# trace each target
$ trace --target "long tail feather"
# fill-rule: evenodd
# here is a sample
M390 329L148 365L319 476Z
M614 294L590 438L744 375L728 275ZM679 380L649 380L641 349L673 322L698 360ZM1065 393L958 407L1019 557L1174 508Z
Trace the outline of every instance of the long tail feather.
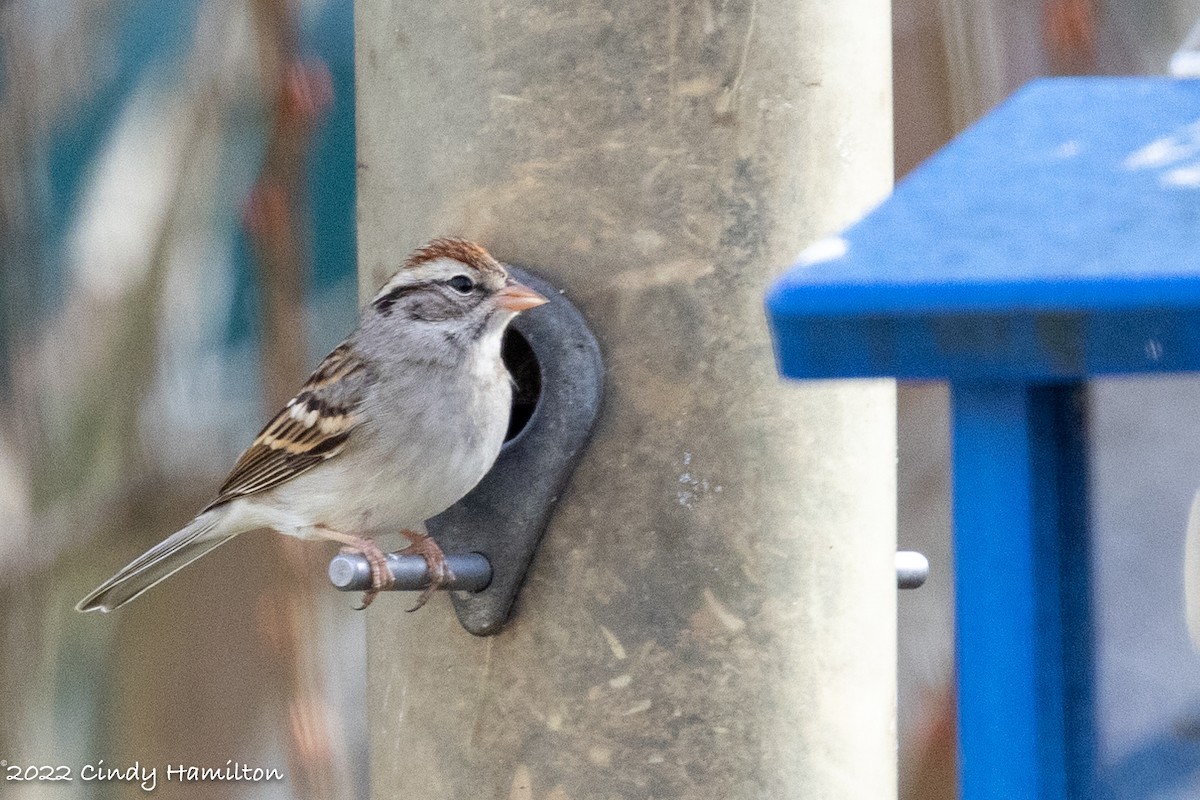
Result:
M220 523L225 519L225 509L213 509L198 516L187 525L158 544L123 568L80 601L76 607L77 611L85 612L95 610L108 612L130 601L192 562L234 537L241 531L226 532Z

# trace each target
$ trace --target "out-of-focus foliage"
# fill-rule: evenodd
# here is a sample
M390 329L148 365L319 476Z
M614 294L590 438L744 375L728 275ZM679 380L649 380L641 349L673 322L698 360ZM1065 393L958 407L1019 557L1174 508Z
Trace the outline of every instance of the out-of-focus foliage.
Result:
M71 609L83 592L184 521L201 506L263 419L256 271L242 221L244 203L262 165L274 100L263 55L269 24L253 3L227 0L164 4L155 0L67 0L0 3L0 396L0 720L0 753L13 764L170 763L222 766L229 759L287 769L277 708L286 704L254 589L271 566L258 544L236 545L117 615L83 618ZM301 55L328 67L334 103L309 144L306 195L312 226L302 233L312 266L298 264L308 288L305 338L313 361L350 329L355 317L353 51L350 0L278 5L299 21ZM329 677L330 708L361 695L360 629L350 623L327 642L331 665L351 661ZM189 787L188 796L276 796L293 794L285 782ZM136 784L85 784L76 778L69 796L142 796ZM46 786L7 784L15 798L46 791ZM348 743L358 773L364 744L355 734ZM170 796L181 788L160 784L155 794Z

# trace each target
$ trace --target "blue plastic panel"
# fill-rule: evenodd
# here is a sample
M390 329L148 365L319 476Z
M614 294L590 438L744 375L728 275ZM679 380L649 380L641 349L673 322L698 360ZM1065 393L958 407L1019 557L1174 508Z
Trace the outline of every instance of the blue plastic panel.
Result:
M820 244L770 289L766 304L783 373L791 377L889 376L918 378L1058 380L1102 373L1200 369L1200 196L1200 82L1160 78L1058 78L1033 82L913 172L882 205L840 236Z
M1200 370L1200 311L1152 308L1140 311L1089 313L1015 311L1011 313L896 315L889 316L784 318L774 327L781 373L794 378L892 376L909 379L1045 381L1077 380L1091 375Z

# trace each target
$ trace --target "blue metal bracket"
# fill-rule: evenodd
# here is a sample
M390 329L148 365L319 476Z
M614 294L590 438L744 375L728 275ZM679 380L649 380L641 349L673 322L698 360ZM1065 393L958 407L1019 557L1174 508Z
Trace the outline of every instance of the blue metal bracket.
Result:
M1091 798L1094 794L1093 646L1090 606L1085 381L1096 374L1200 371L1200 82L1158 78L1064 78L1033 82L899 183L893 195L855 226L812 247L768 292L767 309L781 372L791 378L889 377L948 380L951 384L961 787L962 800Z

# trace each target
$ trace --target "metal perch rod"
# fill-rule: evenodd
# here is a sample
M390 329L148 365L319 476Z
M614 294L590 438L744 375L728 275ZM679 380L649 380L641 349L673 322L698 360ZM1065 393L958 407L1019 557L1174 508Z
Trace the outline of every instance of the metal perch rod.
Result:
M446 563L454 577L442 589L452 590L480 591L486 588L491 581L492 571L489 561L478 553L446 555ZM357 591L370 589L370 565L363 555L356 553L341 553L333 558L329 565L328 574L333 586L342 591ZM396 579L392 591L411 591L423 589L430 582L425 561L421 556L389 553L386 561Z
M898 551L895 556L898 585L899 589L913 589L920 588L926 580L929 572L929 561L923 554L913 551Z
M481 591L487 587L492 577L491 565L485 557L477 553L446 555L446 563L455 577L442 588L448 590ZM333 558L329 564L328 575L334 587L342 591L366 591L370 586L370 568L366 558L358 553L342 553ZM395 578L394 591L416 591L424 588L429 582L426 563L421 556L390 553L387 556L388 564ZM926 580L929 569L928 560L920 553L909 551L896 552L896 566L899 589L914 589L920 587Z

